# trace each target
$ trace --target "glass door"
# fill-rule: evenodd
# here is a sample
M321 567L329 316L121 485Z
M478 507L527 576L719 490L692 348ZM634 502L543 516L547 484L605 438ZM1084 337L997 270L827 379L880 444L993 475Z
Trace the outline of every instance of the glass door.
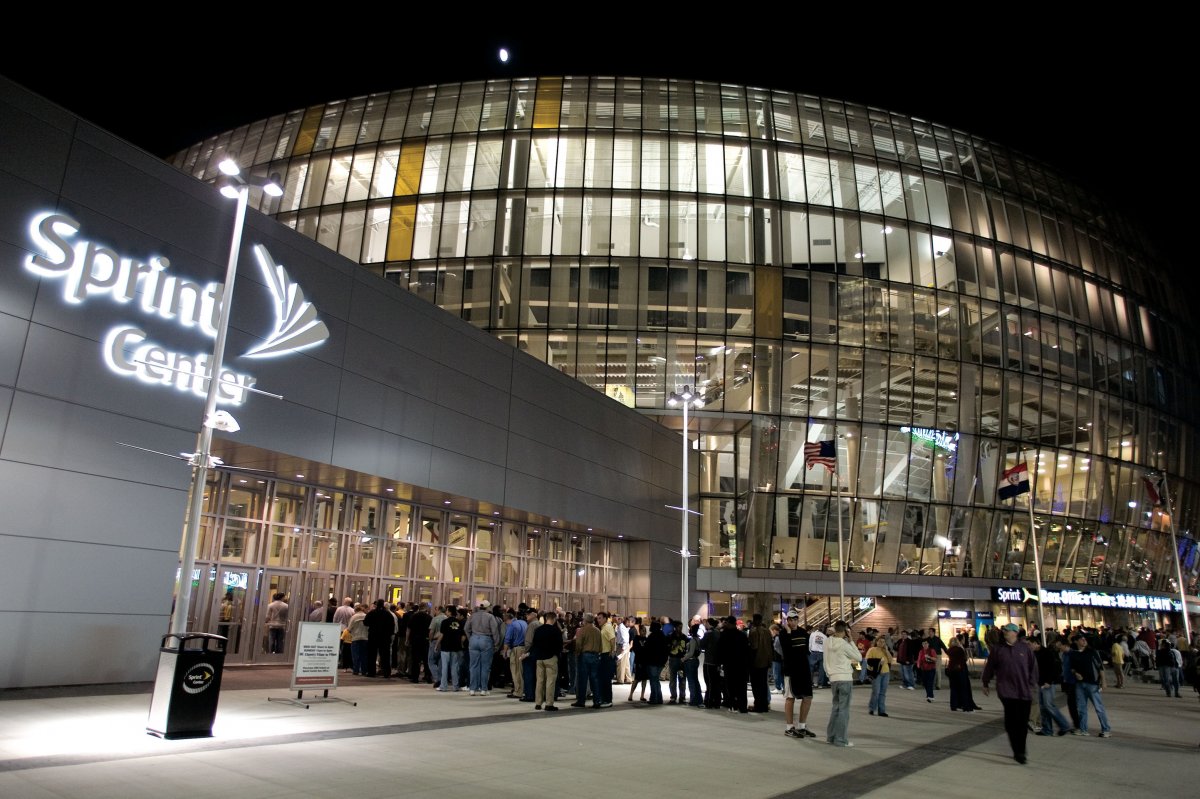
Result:
M346 579L344 596L350 597L355 604L361 603L370 605L376 597L373 594L372 585L373 581L369 578L351 577Z
M299 580L297 574L272 571L266 571L261 574L254 622L258 631L255 649L255 661L285 663L292 661L298 620L305 617L305 597L297 591Z
M329 615L329 601L332 597L340 605L340 600L336 592L336 574L310 574L305 577L305 593L304 616L297 621L305 621L324 622Z
M220 566L218 570L207 629L228 639L226 646L226 663L243 663L249 654L246 648L249 638L244 633L248 620L246 616L253 582L250 576L253 570L246 567Z

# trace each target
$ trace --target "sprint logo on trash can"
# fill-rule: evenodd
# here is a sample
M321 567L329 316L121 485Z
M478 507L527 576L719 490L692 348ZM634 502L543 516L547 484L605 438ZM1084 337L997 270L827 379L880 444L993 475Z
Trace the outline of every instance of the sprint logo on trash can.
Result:
M181 686L184 691L189 694L200 694L209 688L213 682L216 670L209 664L201 663L190 668L183 676Z

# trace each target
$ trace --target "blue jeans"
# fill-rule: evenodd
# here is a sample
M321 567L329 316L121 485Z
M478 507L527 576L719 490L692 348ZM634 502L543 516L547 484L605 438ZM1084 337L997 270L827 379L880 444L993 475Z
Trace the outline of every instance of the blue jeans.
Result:
M522 661L523 683L523 698L530 701L534 700L535 696L537 661L531 657L527 657ZM557 688L557 684L551 687L552 695ZM557 669L555 669L555 677L554 682L557 683Z
M1080 719L1079 729L1086 733L1088 729L1088 717L1087 704L1089 700L1095 709L1097 717L1100 722L1102 732L1109 732L1111 729L1100 693L1099 685L1094 683L1078 682L1076 686L1077 696L1077 706Z
M459 681L460 667L462 656L462 651L441 651L440 656L440 686L443 691L448 690L447 682L449 677L453 691L460 690Z
M662 669L662 665L651 665L648 670L649 674L648 680L650 687L650 697L649 704L654 704L661 705L663 701L662 698L662 691L660 678Z
M827 742L843 746L848 743L848 726L853 681L835 681L831 683L832 693L832 705L826 733Z
M825 670L823 662L823 651L809 654L810 666L810 670L813 680L814 686L829 686L828 676Z
M352 641L351 646L351 650L352 670L355 675L361 675L365 674L368 647L368 643L366 639Z
M691 695L691 700L689 704L693 706L703 706L703 694L700 683L699 676L699 658L693 658L683 662L688 687Z
M907 664L901 664L900 668L901 670L902 686L905 688L915 688L914 669L913 664L909 663Z
M1160 675L1160 684L1167 696L1171 696L1173 691L1175 696L1179 696L1180 681L1178 668L1173 666L1164 666L1158 668Z
M1042 733L1047 735L1052 733L1054 724L1057 723L1060 731L1071 730L1071 725L1055 704L1055 686L1051 684L1039 688L1039 695L1041 726Z
M869 710L882 714L886 713L886 697L887 689L890 678L890 674L886 672L882 672L872 681L871 688L871 695L869 703Z
M427 664L428 673L432 682L436 685L440 683L440 677L441 671L440 667L441 659L440 654L432 644L428 645L427 660Z
M779 661L773 661L772 665L773 679L775 690L781 692L783 691L783 664Z
M482 634L473 634L470 639L470 690L482 692L488 690L488 684L494 649L494 643L491 636Z
M590 687L593 700L593 704L598 706L602 701L599 682L599 666L600 654L593 652L585 652L580 656L578 668L580 673L576 699L576 704L581 705L586 704L587 693Z

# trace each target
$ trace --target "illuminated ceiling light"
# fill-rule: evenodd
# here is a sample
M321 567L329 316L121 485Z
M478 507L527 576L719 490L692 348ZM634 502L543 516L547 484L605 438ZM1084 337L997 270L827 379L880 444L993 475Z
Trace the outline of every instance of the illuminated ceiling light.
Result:
M864 258L865 257L863 252L856 252L854 255L855 258L860 260Z
M241 170L233 158L227 156L219 162L218 169L224 174L231 177L239 175Z
M304 479L305 475L303 474L296 474L296 477L300 479Z
M443 501L444 506L445 505L450 505L451 503L451 501L450 500L447 500Z
M889 235L894 232L894 229L890 226L884 226L882 231L885 235Z
M948 306L938 311L937 316L941 317L946 315L950 313L951 308Z
M1121 443L1120 441L1120 446L1125 447L1131 446L1131 442L1129 441L1122 441Z
M394 489L392 488L388 488L387 487L386 492L394 492Z
M240 479L239 482L243 484L247 483L248 481L245 479Z
M1135 500L1130 500L1128 503L1128 507L1132 508L1136 508L1138 506L1138 502Z

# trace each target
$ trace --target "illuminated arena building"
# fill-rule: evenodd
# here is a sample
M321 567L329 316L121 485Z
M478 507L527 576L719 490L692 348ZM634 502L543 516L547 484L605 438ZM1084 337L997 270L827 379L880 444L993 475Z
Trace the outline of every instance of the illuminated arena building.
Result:
M782 91L682 80L549 77L420 87L329 102L255 122L197 144L170 159L182 171L209 182L227 154L255 173L282 175L287 192L259 207L281 222L614 399L678 429L681 420L665 401L680 386L695 386L704 404L692 417L700 516L693 529L698 596L718 612L776 611L791 604L836 615L837 528L844 530L844 575L857 610L906 626L953 618L1036 620L1035 605L1013 602L1013 586L1032 588L1035 568L1027 502L1032 502L1049 623L1179 624L1179 590L1167 508L1151 502L1143 478L1167 475L1187 592L1195 594L1196 427L1189 405L1200 360L1182 328L1182 298L1166 289L1137 234L1101 203L1044 166L993 142L897 113ZM1033 491L1007 503L996 496L1002 470L1027 463ZM835 441L837 476L805 465L804 444Z
M1200 366L1183 296L1168 289L1137 233L1098 201L1022 155L965 133L878 109L767 89L673 80L553 77L430 86L331 102L252 123L179 152L168 165L3 78L0 85L0 345L0 576L8 590L0 627L0 688L152 679L177 577L190 470L177 459L194 451L235 207L210 186L225 155L256 176L281 175L282 197L253 194L237 272L222 394L241 430L218 432L204 500L187 627L230 637L229 664L287 663L299 622L328 598L516 604L650 614L766 612L801 607L810 626L843 613L877 628L1036 622L1035 539L1047 623L1182 626L1181 597L1196 594L1197 426L1191 403ZM281 651L271 651L264 609L278 591L293 607ZM682 416L666 400L691 385L702 405L688 416L690 448L681 447ZM1026 463L1032 491L1000 500L1004 471ZM690 526L684 547L679 503L686 484ZM839 575L851 608L839 608Z

